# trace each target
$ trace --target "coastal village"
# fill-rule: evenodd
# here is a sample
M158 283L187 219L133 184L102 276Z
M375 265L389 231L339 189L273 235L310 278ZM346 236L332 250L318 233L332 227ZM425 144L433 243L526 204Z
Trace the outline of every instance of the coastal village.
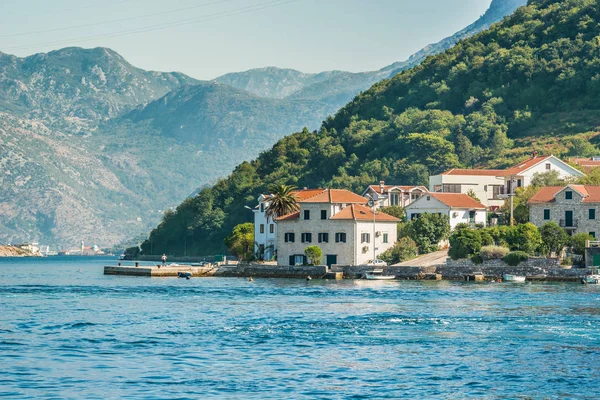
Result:
M261 194L254 210L254 253L257 259L276 262L281 266L294 266L311 264L305 249L316 245L321 251L321 257L313 262L331 267L338 265L386 265L379 259L399 242L397 226L401 219L385 212L394 206L405 211L405 221L415 221L425 214L447 216L450 233L465 228L471 229L500 226L503 207L510 209L510 218L504 225L514 225L514 203L511 208L516 193L529 187L537 177L552 176L565 185L541 187L528 201L529 221L539 229L549 222L555 223L568 237L586 235L585 245L593 255L585 258L585 266L600 266L599 242L595 240L600 233L600 186L590 186L571 183L585 176L585 172L600 166L600 158L570 160L571 164L552 155L533 154L530 158L508 169L496 170L474 169L452 169L430 177L429 187L404 185L400 182L392 184L383 181L367 187L361 195L346 190L334 189L302 189L292 192L298 205L291 213L274 217L268 212L276 194ZM440 249L447 249L451 244L447 235L435 245ZM554 257L565 257L567 239L564 245Z

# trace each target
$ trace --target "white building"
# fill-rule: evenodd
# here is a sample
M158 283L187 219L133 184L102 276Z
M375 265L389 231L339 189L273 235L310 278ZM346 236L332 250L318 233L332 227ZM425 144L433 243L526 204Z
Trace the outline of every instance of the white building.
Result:
M265 260L273 260L277 253L277 224L271 219L267 220L266 211L269 205L269 199L273 196L270 194L261 194L258 198L258 205L252 210L254 214L254 229L255 247L254 252L261 258ZM306 189L294 191L294 195L300 200L306 197L310 197L323 191L325 189Z
M451 229L455 228L458 223L465 223L471 225L487 223L487 213L486 208L482 203L477 201L465 194L451 193L429 193L406 207L407 220L410 221L416 218L423 213L448 215Z
M412 202L429 192L427 188L422 186L385 185L385 181L380 181L379 185L371 185L366 188L362 195L365 197L368 195L375 199L379 198L378 207L397 206L405 207Z
M503 170L452 169L441 174L430 177L430 191L444 193L468 193L471 189L480 202L491 210L496 210L504 204L503 194L512 193L516 188L529 186L535 174L547 172L553 170L558 172L560 178L565 179L583 177L583 173L554 156L535 156L513 167Z
M309 196L304 196L298 200L299 210L291 214L277 218L277 252L279 265L301 265L307 262L304 252L307 246L318 245L323 253L322 263L328 265L362 265L376 257L394 245L397 239L397 218L380 212L375 213L365 205L368 199L346 190L321 189L319 193Z

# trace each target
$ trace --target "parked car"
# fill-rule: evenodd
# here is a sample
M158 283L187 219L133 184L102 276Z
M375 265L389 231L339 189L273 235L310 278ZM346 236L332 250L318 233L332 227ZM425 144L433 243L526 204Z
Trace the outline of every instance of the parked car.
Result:
M388 265L386 262L380 259L377 259L370 261L366 264L369 266L384 267Z

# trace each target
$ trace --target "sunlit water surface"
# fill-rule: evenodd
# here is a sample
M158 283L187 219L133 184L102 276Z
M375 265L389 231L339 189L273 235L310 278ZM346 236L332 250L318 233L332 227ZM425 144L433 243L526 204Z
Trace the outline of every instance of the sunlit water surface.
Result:
M472 284L453 282L416 282L320 281L220 278L168 279L103 276L102 266L115 261L105 259L59 257L44 259L0 259L0 397L33 398L377 398L598 398L600 391L600 287L571 284Z

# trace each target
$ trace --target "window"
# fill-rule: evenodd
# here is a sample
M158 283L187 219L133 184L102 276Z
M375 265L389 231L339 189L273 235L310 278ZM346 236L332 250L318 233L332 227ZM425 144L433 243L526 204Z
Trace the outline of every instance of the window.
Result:
M295 242L295 233L285 233L284 238L284 240L287 244L287 242L291 242L291 243Z
M440 185L434 185L434 190L432 191L437 192L441 192L442 190L442 186Z
M596 218L596 210L592 208L593 209L589 209L588 214L589 219L591 220L595 220Z
M517 187L522 187L522 181L523 180L519 179L517 181Z
M270 233L274 233L274 224L270 224L270 225L269 229Z
M546 170L549 170L547 171L551 170L551 165L550 163L546 163L545 166Z
M388 243L388 233L383 233L383 243Z
M550 209L544 209L544 220L550 220Z
M329 241L328 233L319 233L318 236L318 242L321 243L328 243Z
M573 197L573 192L571 191L566 191L565 194L565 199L567 200L571 200Z
M309 220L310 218L310 210L304 210L304 220Z
M427 196L427 201L430 201L431 200L431 196Z
M410 219L411 221L416 219L419 218L420 214L421 213L413 213L412 215L411 213Z
M260 206L260 211L263 212L265 211L265 207L264 203L261 203Z
M398 206L399 204L399 194L396 192L394 192L390 194L390 205L394 206Z
M475 211L469 211L469 222L471 223L475 223L475 219L476 213Z
M262 235L265 231L265 226L264 224L260 224L260 232Z
M327 210L321 210L321 220L326 220L327 218Z
M596 236L596 232L589 232L589 235L593 237L595 240Z
M304 243L311 243L312 241L312 234L310 233L302 233L301 236L301 242Z
M459 184L444 184L443 186L443 190L441 190L445 193L461 193L461 185Z
M346 233L340 232L339 232L335 234L335 242L338 243L346 243Z
M368 233L362 233L361 236L361 243L370 243L370 234Z
M417 194L412 193L414 194L411 194L411 198L413 201L418 199L420 196L417 192Z
M493 199L499 199L499 195L501 195L503 191L503 186L495 185L493 186L492 187L493 195Z

